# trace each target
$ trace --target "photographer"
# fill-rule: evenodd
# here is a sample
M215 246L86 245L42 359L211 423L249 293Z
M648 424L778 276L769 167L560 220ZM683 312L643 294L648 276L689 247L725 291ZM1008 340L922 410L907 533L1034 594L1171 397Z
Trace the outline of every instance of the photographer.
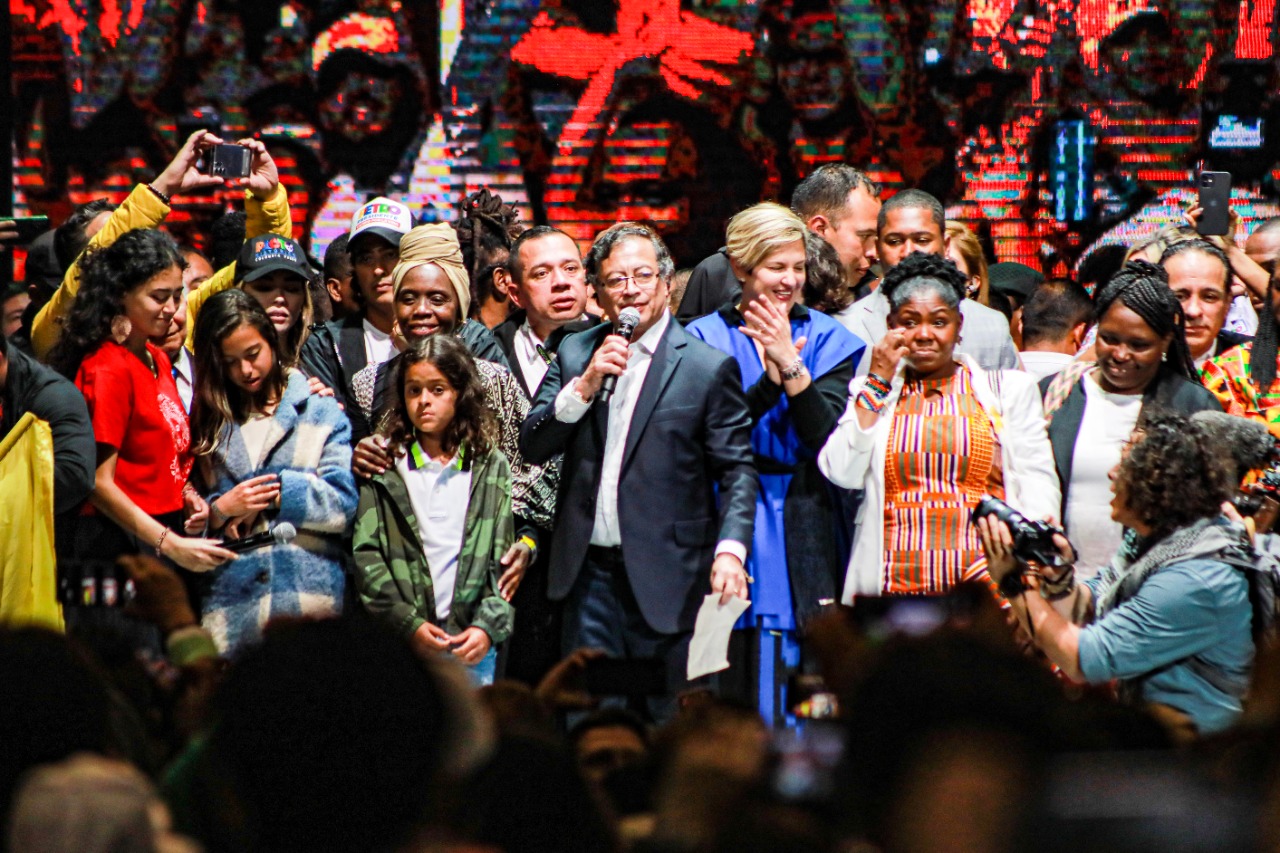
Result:
M1122 700L1156 706L1205 735L1227 729L1240 714L1254 652L1248 582L1239 565L1252 563L1253 551L1243 527L1223 516L1222 505L1236 489L1226 462L1202 423L1168 414L1152 416L1134 436L1134 444L1112 473L1112 517L1133 532L1110 564L1094 579L1077 584L1073 567L1030 567L1016 556L1010 527L990 515L977 522L990 572L1035 644L1070 678L1095 684L1117 679ZM1055 538L1067 563L1075 557L1065 539Z

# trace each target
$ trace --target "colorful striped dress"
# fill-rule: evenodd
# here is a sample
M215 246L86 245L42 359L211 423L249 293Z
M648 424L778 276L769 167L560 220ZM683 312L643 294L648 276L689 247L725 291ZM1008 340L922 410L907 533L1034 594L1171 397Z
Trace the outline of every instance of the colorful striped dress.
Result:
M1250 378L1251 350L1252 343L1246 343L1206 362L1202 370L1202 383L1219 401L1226 413L1265 423L1274 436L1280 437L1280 375L1265 393L1260 394Z
M976 530L969 522L970 510L984 493L1004 498L1000 448L993 426L974 393L968 369L960 365L952 378L907 382L895 407L885 466L885 594L941 594L953 587L983 552Z

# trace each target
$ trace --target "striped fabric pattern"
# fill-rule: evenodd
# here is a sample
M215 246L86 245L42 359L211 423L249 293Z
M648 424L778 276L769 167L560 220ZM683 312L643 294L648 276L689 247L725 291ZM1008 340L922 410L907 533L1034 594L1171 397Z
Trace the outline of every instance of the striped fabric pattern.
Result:
M983 554L979 540L968 515L980 496L989 491L1003 498L1002 489L992 487L992 472L999 449L992 424L974 394L968 369L962 368L946 380L907 382L897 405L889 441L885 475L885 594L936 594L945 592L960 581L966 569Z

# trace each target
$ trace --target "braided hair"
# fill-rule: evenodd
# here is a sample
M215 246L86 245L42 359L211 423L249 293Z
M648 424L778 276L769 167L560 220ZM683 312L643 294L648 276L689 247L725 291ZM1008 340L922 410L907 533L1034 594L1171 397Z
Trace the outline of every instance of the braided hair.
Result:
M885 273L880 288L895 312L914 297L926 291L934 292L952 308L957 308L967 292L968 279L950 259L937 255L916 252L909 255Z
M513 241L523 229L519 222L519 212L511 205L503 203L502 198L485 188L464 198L460 206L460 216L456 228L466 270L471 284L473 310L478 311L481 305L493 296L493 272L506 264Z
M1162 364L1158 378L1167 371L1193 382L1197 381L1197 371L1185 338L1185 316L1181 305L1169 286L1168 277L1163 268L1142 259L1126 263L1099 292L1095 300L1095 319L1099 323L1114 303L1119 302L1139 316L1158 336L1172 335L1168 360Z
M1260 311L1257 331L1251 346L1249 377L1260 395L1268 392L1275 380L1277 371L1277 353L1280 331L1275 314L1274 303L1276 287L1276 271L1279 264L1273 261L1264 310Z

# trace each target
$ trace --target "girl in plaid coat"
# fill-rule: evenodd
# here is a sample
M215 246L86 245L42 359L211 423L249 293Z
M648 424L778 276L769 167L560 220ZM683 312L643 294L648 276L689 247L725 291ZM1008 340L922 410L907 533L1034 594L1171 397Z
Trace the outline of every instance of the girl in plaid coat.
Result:
M227 541L266 531L288 522L298 531L294 539L250 550L211 573L202 608L202 620L223 652L232 654L258 640L266 623L275 617L319 617L337 615L342 607L347 559L344 538L353 520L358 497L351 469L350 425L334 398L314 395L300 372L284 370L276 331L258 302L241 290L228 290L208 299L195 328L196 383L192 420L193 446L209 506L207 529Z

